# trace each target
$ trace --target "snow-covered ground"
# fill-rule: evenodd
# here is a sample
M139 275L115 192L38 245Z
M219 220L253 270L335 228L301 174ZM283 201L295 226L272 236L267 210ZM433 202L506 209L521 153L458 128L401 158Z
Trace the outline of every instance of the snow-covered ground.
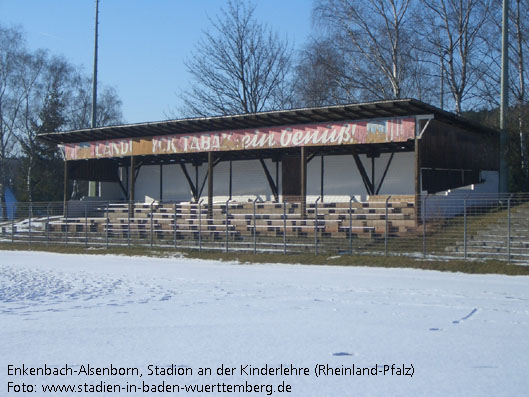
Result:
M445 396L526 395L529 385L529 278L491 275L468 275L415 270L278 265L246 265L184 259L160 259L2 251L0 255L0 395L8 395L8 385L34 385L33 395L70 395L74 393L43 393L42 385L72 385L81 387L121 385L122 392L98 395L143 395L126 391L127 386L158 385L219 385L211 395L268 395L266 387L260 392L219 393L217 388L229 385L271 385L273 394L296 396L409 395ZM241 368L275 366L307 367L310 375L245 375ZM65 376L15 376L8 373L23 365L31 367L69 368L78 373ZM123 367L138 368L138 376L85 375L88 364L93 368ZM315 367L352 368L352 364L366 375L315 375ZM187 371L188 375L149 375L148 365ZM391 375L391 364L400 369L413 367L413 376ZM234 375L216 375L216 369L222 365L235 368ZM284 382L291 386L291 393L280 393L277 387ZM212 376L198 374L199 367L212 367ZM378 375L367 375L374 368Z

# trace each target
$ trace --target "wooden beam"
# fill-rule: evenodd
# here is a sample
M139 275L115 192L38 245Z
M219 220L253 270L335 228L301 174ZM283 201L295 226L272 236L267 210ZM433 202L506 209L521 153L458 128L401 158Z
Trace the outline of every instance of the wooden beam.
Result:
M206 174L205 174L198 196L199 199L201 197L206 183L208 179L208 172L206 169Z
M375 194L378 195L385 178L388 171L391 163L394 156L395 152L392 152L388 161L385 168L384 172L377 188Z
M265 162L262 158L259 158L259 160L265 173L268 183L272 191L272 193L276 202L278 201L278 190L277 186L272 177ZM277 167L276 169L276 178L277 176Z
M135 175L134 179L137 179L139 173L141 168L143 165L143 161L142 161L138 163L138 164L131 168L132 169L134 169L134 173ZM133 157L132 155L131 157Z
M125 198L129 197L128 196L128 192L123 183L120 176L119 171L119 167L118 165L117 172L117 181L123 193Z
M368 194L372 196L374 188L372 184L367 175L367 173L357 153L353 147L352 148L352 154L363 181L365 187Z
M317 154L317 152L312 152L314 153L310 153L307 157L307 161L305 162L309 163Z
M197 194L197 188L195 184L193 182L187 170L185 163L181 160L179 164L182 170L191 190L193 197L196 202L199 198ZM198 171L198 167L195 169ZM197 174L198 177L198 172Z

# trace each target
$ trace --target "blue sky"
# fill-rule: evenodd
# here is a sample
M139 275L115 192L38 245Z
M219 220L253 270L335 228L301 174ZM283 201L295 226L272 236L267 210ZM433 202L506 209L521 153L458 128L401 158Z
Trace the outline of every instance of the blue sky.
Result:
M98 81L116 88L123 102L123 115L127 123L164 120L179 103L178 92L187 86L189 77L183 63L208 26L208 15L213 18L227 1L221 0L100 0L99 11L99 62ZM95 0L0 0L0 23L5 26L19 25L26 33L27 46L31 49L41 48L49 50L51 54L62 55L75 65L83 66L86 73L91 75L93 58L93 36L95 8ZM299 48L311 33L311 0L257 0L257 18L288 39L295 48Z

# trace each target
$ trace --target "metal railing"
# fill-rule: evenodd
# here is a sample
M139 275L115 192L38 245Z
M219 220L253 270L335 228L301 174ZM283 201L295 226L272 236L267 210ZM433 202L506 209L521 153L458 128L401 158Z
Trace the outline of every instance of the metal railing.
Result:
M495 259L516 262L529 262L529 194L503 195L494 194L482 195L466 192L459 192L446 195L402 196L377 196L362 200L355 198L343 201L308 200L305 207L293 197L283 202L264 202L259 199L242 202L229 200L213 204L211 209L203 202L163 202L141 203L94 201L77 201L45 203L17 203L12 218L0 220L0 240L5 243L82 245L88 247L136 246L184 249L289 253L406 255L430 257Z

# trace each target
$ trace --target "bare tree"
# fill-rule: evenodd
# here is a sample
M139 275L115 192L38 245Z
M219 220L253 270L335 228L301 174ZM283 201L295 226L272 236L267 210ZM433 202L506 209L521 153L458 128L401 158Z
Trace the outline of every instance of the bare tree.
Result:
M522 170L525 176L526 182L529 180L529 174L527 146L527 125L529 125L529 110L527 105L526 92L526 85L529 81L528 67L529 61L529 1L525 0L516 0L516 5L510 17L514 20L515 34L516 39L515 44L515 50L514 54L516 63L518 84L514 88L518 111L518 130L520 138L520 146L522 161Z
M33 201L35 197L42 199L49 199L46 195L53 191L59 191L56 186L49 188L54 182L62 183L62 167L57 147L48 145L38 140L39 133L52 132L68 129L85 128L90 126L91 96L91 80L83 75L80 71L63 58L49 56L46 51L40 50L31 52L26 49L22 31L17 28L5 28L0 26L0 177L1 217L6 218L5 191L8 184L16 188L18 196L24 200ZM121 102L115 91L107 86L100 90L100 100L98 116L99 125L117 124L122 121ZM8 175L7 166L8 161L15 158L18 162L17 179L12 175Z
M295 104L296 107L310 106L322 106L326 105L351 102L354 96L354 92L350 92L348 70L343 54L337 48L332 40L325 37L321 38L318 37L309 42L299 53L298 61L294 69L293 89Z
M91 78L84 76L77 71L72 80L71 92L67 93L67 97L65 113L67 117L65 128L70 129L77 129L90 128L91 124L92 88L92 82ZM107 86L98 86L98 101L96 126L105 126L119 124L123 122L122 109L121 111L122 102L114 88Z
M36 176L41 170L36 169L37 163L41 163L41 167L47 168L46 162L39 162L43 158L51 159L47 152L57 152L56 147L45 144L38 140L39 133L54 132L64 127L66 119L64 113L66 99L63 95L71 91L71 79L74 69L65 59L58 57L50 57L44 51L36 51L35 53L26 55L20 69L19 83L24 89L24 105L19 115L15 136L21 156L20 167L24 177L23 199L30 202L34 200L33 192L36 185L42 185L47 183Z
M5 193L8 183L7 162L9 158L13 156L15 143L14 134L18 114L23 104L23 91L18 83L19 68L21 64L21 58L24 54L24 42L22 33L19 29L13 28L6 28L0 25L0 193L1 219L7 218L6 197Z
M508 83L509 95L509 110L507 114L507 127L509 131L510 142L507 157L510 163L511 187L515 190L526 190L529 183L529 169L528 165L529 149L527 145L527 140L529 120L529 103L527 97L527 87L529 80L529 0L515 0L510 4L509 21L509 79ZM501 42L502 22L502 0L493 0L491 16L492 24L484 36L487 43L487 55L488 65L480 86L479 94L488 109L498 109L500 105L501 69ZM490 120L491 124L497 128L498 122L498 116Z
M442 92L445 78L457 115L463 111L463 101L467 99L475 104L480 98L477 92L489 65L486 61L487 48L485 30L490 20L491 0L421 0L423 7L419 16L423 21L421 28L423 43L427 43L421 49L432 57L437 57L441 68Z
M344 54L348 68L342 68L344 75L342 80L348 82L349 87L356 90L356 96L362 99L383 98L398 98L408 95L414 91L414 80L410 79L414 65L419 60L415 53L414 37L411 31L411 0L372 0L361 2L350 0L317 0L313 13L314 22L326 28L338 52Z
M204 33L204 38L198 42L191 56L186 62L187 68L194 81L190 89L183 92L182 97L184 105L179 111L186 116L203 116L215 114L223 115L238 113L248 113L287 107L291 100L290 94L285 84L290 71L291 53L288 43L256 20L254 14L255 6L246 4L239 0L228 1L228 5L215 20L209 19L213 30Z

